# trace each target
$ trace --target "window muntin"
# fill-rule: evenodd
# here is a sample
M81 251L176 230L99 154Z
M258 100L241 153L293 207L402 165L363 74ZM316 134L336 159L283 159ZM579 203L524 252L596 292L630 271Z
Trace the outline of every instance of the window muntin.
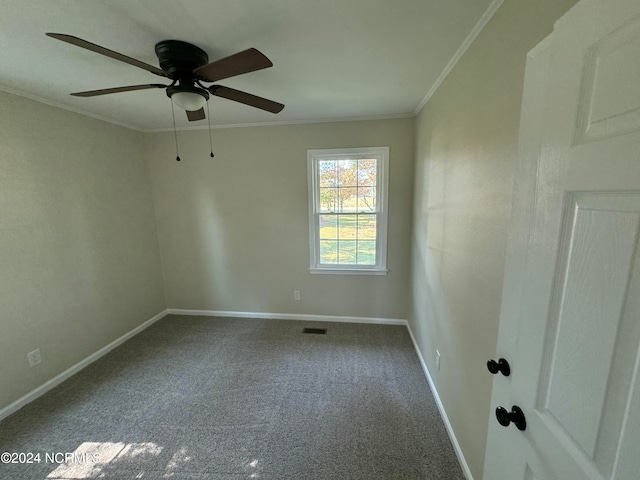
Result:
M308 151L309 174L311 271L315 273L386 273L386 208L388 161L388 146L374 148L317 150Z

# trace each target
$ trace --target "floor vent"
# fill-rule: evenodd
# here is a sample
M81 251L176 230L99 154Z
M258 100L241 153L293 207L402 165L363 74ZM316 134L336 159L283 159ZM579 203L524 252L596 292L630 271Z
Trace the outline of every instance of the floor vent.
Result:
M327 333L327 329L325 328L304 328L302 333L307 334L325 334Z

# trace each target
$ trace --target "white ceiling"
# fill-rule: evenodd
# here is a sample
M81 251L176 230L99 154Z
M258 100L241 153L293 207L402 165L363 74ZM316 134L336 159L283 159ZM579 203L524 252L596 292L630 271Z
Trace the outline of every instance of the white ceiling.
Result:
M209 101L212 126L281 122L299 122L413 114L484 15L497 2L490 0L86 0L0 0L0 89L34 98L109 121L146 131L172 128L170 101L163 90L147 90L87 98L70 97L71 92L157 82L163 79L143 70L45 36L46 31L73 35L153 65L158 65L153 46L164 38L184 40L203 48L212 61L251 47L256 47L272 60L275 67L220 81L220 84L262 96L286 104L285 110L276 115L216 97ZM207 126L207 121L187 122L184 112L176 110L177 127Z

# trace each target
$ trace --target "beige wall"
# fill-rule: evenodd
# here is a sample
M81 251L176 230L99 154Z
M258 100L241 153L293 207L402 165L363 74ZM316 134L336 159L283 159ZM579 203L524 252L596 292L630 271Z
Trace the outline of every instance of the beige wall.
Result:
M143 138L136 132L16 96L0 92L0 363L0 409L32 390L163 310L165 305L150 182L143 155ZM27 363L27 353L37 348L41 349L42 363L32 368Z
M506 0L418 116L416 134L417 149L414 209L412 274L413 298L410 323L472 474L478 480L482 475L493 376L486 371L486 361L495 355L506 243L526 53L551 32L554 21L573 4L576 0L548 0L526 1ZM442 354L440 372L435 369L435 349Z
M406 319L408 299L412 179L414 155L414 118L387 120L218 129L213 130L215 158L209 158L209 137L206 130L177 132L182 162L176 162L173 132L149 134L147 139L149 168L151 172L168 304L169 308L249 312L286 313L395 318ZM313 275L309 273L307 166L307 149L373 146L390 146L390 166L388 276L339 275ZM302 291L302 301L293 301L293 290Z

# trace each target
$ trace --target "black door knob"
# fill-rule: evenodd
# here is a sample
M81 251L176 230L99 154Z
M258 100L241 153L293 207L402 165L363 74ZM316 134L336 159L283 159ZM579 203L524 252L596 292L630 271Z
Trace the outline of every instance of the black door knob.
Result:
M487 367L491 374L496 374L500 372L505 376L510 376L510 367L506 359L500 358L497 363L493 358L487 362Z
M517 406L513 406L511 412L509 412L503 407L500 406L496 408L496 417L498 421L502 426L507 427L513 422L517 428L523 432L526 428L526 420L524 414L521 409Z

